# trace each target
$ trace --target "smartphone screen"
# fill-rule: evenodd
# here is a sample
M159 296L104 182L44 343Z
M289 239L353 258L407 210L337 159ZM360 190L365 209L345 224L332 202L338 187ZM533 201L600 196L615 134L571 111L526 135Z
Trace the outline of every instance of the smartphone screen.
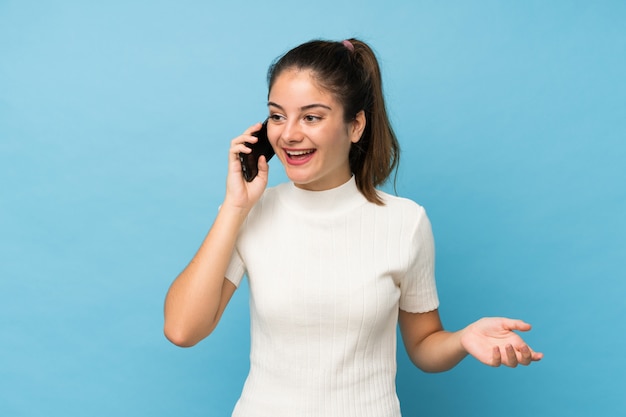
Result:
M259 140L253 144L246 142L246 146L253 150L250 154L240 153L239 158L241 162L244 179L249 182L253 180L258 175L258 159L263 154L268 162L274 154L274 151L267 137L267 118L263 124L261 129L258 131L251 134L259 138Z

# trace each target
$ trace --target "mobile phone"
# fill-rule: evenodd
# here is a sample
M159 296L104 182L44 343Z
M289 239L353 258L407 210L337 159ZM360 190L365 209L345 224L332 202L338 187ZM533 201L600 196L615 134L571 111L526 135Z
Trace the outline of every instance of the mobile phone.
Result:
M244 153L239 153L239 158L241 163L243 175L246 181L250 182L258 175L258 160L261 155L265 155L266 161L269 161L275 153L267 137L267 118L263 123L261 128L259 131L252 133L252 135L258 137L258 141L253 144L246 142L245 145L252 149L252 152L248 154Z

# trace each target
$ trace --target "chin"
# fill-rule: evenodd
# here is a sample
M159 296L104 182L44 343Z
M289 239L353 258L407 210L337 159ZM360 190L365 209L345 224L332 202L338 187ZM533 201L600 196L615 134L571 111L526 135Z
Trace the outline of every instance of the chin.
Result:
M294 169L289 167L285 171L288 178L293 182L297 184L305 184L312 181L313 179L312 175L308 172L302 169Z
M314 182L314 181L308 178L300 176L293 176L287 175L290 180L291 181L295 184L299 186L306 186Z
M300 187L304 188L315 187L316 179L308 175L301 173L294 173L286 172L287 176L291 182Z

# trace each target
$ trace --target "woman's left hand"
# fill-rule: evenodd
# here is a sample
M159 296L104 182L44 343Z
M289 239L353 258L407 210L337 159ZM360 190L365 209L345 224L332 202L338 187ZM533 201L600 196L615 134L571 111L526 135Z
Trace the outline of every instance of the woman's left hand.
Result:
M538 361L543 357L542 353L534 352L515 331L527 331L531 328L530 324L517 320L505 318L483 318L471 324L462 330L461 343L466 351L484 364L496 367L502 365L513 367L520 365L528 365L534 361Z

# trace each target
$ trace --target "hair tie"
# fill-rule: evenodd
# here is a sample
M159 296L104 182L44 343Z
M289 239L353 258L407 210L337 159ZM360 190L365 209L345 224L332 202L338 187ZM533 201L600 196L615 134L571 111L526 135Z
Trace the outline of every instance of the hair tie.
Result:
M348 40L343 40L342 43L350 52L354 52L354 45Z

